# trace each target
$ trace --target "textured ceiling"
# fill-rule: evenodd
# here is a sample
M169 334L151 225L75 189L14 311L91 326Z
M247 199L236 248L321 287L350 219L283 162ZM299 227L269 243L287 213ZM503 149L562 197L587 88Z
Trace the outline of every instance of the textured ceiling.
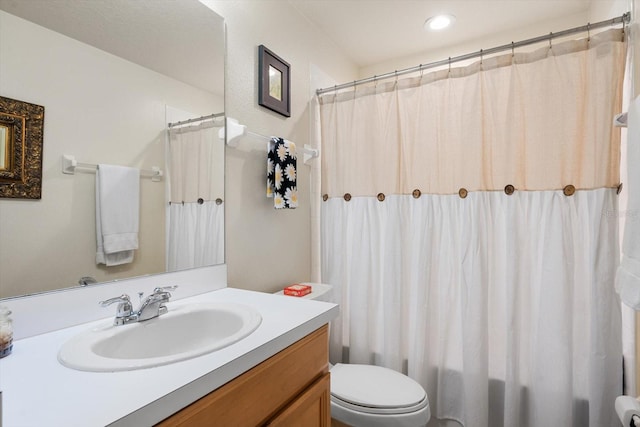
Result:
M522 27L588 11L590 4L589 0L366 0L288 0L290 4L328 36L353 60L362 67L401 57L469 42L483 36L509 31ZM423 23L429 17L441 13L448 13L456 16L455 28L440 32L428 32L423 30ZM548 30L562 30L566 28Z
M197 87L219 94L223 92L224 62L224 23L221 17L197 0L95 0L88 1L69 0L0 0L0 9L158 72Z

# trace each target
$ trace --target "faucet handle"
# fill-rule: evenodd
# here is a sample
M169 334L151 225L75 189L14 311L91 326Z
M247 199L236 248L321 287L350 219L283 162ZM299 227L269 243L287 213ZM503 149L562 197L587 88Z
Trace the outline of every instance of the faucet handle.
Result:
M130 303L130 298L127 294L123 294L120 296L112 298L102 301L98 302L101 307L106 307L112 304L117 303Z
M127 294L123 294L120 296L108 299L104 301L99 302L101 307L106 307L110 305L115 303L119 303L117 308L116 317L114 324L118 325L123 324L126 320L132 316L133 312L133 307L131 303L130 298Z
M158 293L163 292L172 291L178 288L178 285L169 285L171 286L156 287L153 292L154 293Z

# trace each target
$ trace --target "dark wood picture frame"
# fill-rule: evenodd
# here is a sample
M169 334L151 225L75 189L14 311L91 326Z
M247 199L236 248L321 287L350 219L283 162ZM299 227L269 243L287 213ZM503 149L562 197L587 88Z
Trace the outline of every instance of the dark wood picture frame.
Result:
M5 154L0 169L0 198L41 199L44 110L42 106L0 96L0 127L5 138L3 142L4 146L2 150Z
M258 49L259 62L258 99L259 104L286 117L290 117L290 65L277 55L261 44Z

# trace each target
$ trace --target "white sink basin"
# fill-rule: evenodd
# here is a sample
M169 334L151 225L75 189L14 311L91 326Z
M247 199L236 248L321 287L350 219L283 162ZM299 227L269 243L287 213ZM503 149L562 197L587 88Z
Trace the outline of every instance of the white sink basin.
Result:
M63 365L77 370L103 372L124 371L153 367L178 362L218 350L241 340L256 330L262 320L260 313L249 306L227 303L200 303L173 307L169 305L169 312L154 319L114 327L110 322L77 335L64 343L58 354L58 359Z

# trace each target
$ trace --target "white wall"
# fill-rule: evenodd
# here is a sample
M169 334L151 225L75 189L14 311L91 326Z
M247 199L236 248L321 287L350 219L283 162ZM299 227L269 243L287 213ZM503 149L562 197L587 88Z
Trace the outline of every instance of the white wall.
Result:
M357 72L355 65L325 36L300 16L288 2L267 0L259 1L241 0L237 1L205 0L206 4L225 19L227 31L226 111L228 116L237 119L252 131L265 135L278 135L295 142L300 146L309 143L309 113L311 64L315 64L337 81L353 80ZM299 207L294 210L274 210L272 199L266 198L266 153L252 138L247 138L238 149L226 149L226 259L230 286L269 292L280 289L287 284L309 280L311 251L310 242L310 167L298 160L298 181ZM291 118L286 118L257 105L257 87L258 47L261 43L291 64Z
M222 100L204 92L3 12L0 13L0 95L45 106L42 200L0 199L0 297L42 291L76 284L81 276L88 275L102 281L160 271L164 271L164 184L141 179L141 209L140 246L133 264L116 267L97 267L95 263L95 175L90 173L61 174L61 158L63 154L74 154L79 162L120 164L148 169L156 165L164 168L164 137L166 104L201 115L223 110Z

